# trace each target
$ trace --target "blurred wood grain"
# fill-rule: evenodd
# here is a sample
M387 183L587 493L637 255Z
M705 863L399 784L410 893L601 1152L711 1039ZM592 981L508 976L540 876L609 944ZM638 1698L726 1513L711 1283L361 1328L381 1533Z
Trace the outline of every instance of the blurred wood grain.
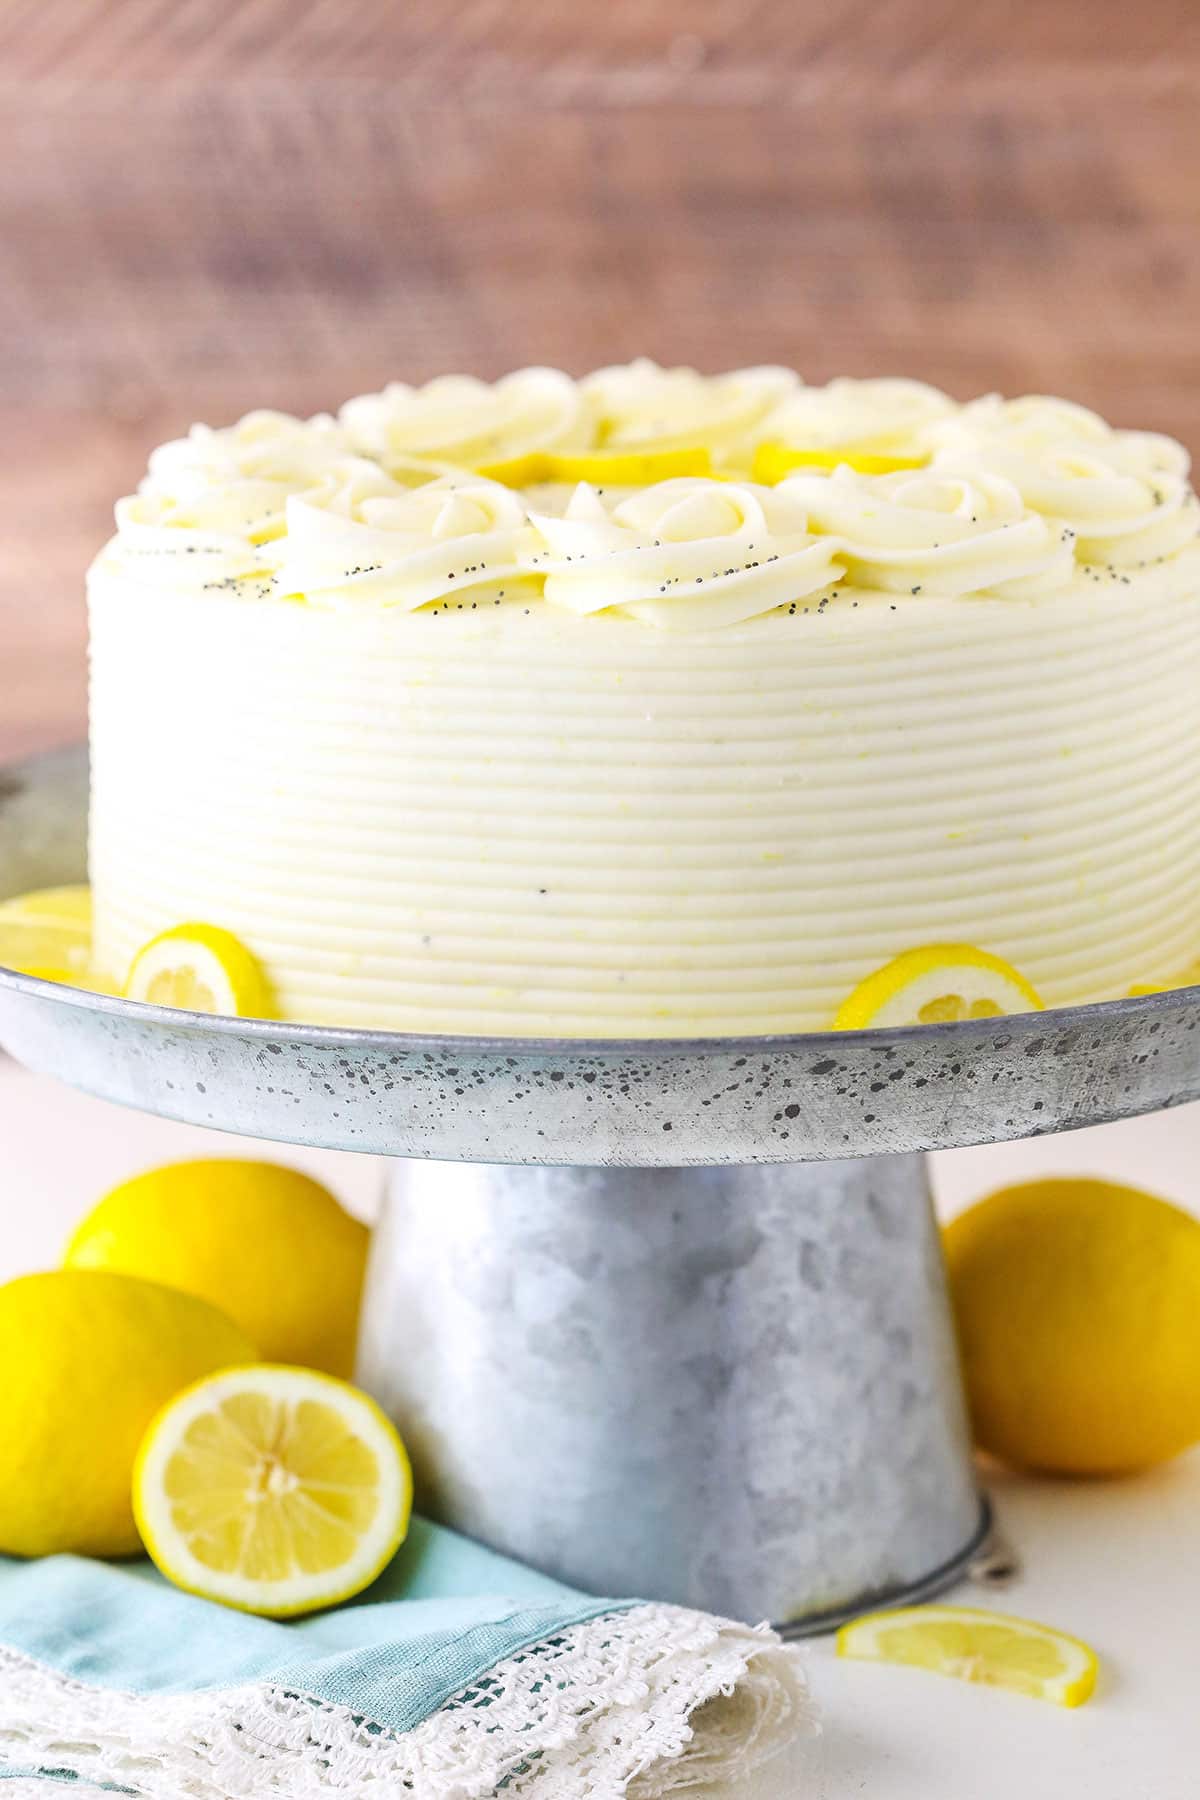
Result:
M1065 391L1123 422L1164 428L1200 444L1200 8L1194 0L965 6L941 1L617 0L591 7L554 0L113 0L0 0L0 756L76 735L84 723L82 569L106 533L113 499L136 483L149 446L201 417L220 423L257 404L310 412L393 378L464 367L490 375L531 360L582 369L642 352L712 368L756 360L791 361L813 380L837 373L913 372L965 396L988 388Z

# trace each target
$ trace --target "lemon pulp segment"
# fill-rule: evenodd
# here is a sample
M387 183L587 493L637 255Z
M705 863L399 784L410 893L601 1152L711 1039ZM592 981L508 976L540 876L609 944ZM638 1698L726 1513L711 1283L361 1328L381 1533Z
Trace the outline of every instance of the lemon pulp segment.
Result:
M232 933L207 924L187 922L153 937L135 956L125 984L125 998L203 1013L262 1018L271 1016L270 988L264 972L255 955Z
M1072 1708L1085 1702L1094 1690L1099 1665L1093 1651L1081 1640L1040 1624L982 1609L934 1605L873 1614L853 1621L838 1631L838 1656L912 1666L964 1680L991 1685Z
M905 952L863 980L841 1004L833 1022L833 1029L859 1029L875 1026L892 1027L994 1017L1043 1009L1043 1001L1029 982L1006 960L969 944L927 945Z
M369 1397L343 1382L311 1370L259 1364L198 1383L167 1406L147 1431L134 1472L134 1511L148 1551L163 1573L187 1590L257 1614L283 1616L331 1605L361 1591L391 1559L408 1529L412 1484L407 1454L394 1428Z

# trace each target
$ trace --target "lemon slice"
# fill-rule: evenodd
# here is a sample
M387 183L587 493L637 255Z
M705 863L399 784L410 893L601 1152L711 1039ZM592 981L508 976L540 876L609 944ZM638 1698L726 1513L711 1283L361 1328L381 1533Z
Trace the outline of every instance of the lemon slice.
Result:
M73 886L40 890L0 903L0 965L28 974L44 975L48 969L63 972L50 978L79 982L86 972L91 950L91 897L89 888Z
M23 894L0 903L0 919L76 926L90 933L92 924L92 898L90 886L84 884L72 884L37 890Z
M22 968L19 972L32 978L77 988L89 992L112 995L118 994L117 988L91 968L81 970L60 965L33 964Z
M1043 1009L1043 1002L1031 984L1006 960L968 944L929 945L905 952L861 982L841 1005L832 1024L835 1030L915 1025L992 1017Z
M789 473L806 469L831 471L846 464L861 474L884 474L927 466L929 458L921 454L888 454L850 445L818 449L765 442L757 447L753 464L753 480L765 485L775 485Z
M1080 1640L1040 1624L982 1609L944 1605L929 1605L873 1614L850 1622L837 1633L838 1656L921 1667L943 1675L999 1687L1068 1707L1080 1706L1093 1693L1099 1668L1094 1652Z
M1128 997L1143 997L1171 991L1180 988L1200 985L1200 962L1196 962L1162 982L1134 984L1128 991Z
M262 1018L271 1016L270 989L262 967L249 949L233 933L202 923L186 923L167 930L148 942L135 956L124 987L125 998L206 1013Z
M274 1365L233 1368L203 1379L172 1399L151 1423L139 1449L133 1476L133 1510L145 1547L161 1572L183 1589L242 1610L279 1618L329 1606L359 1593L383 1570L407 1534L413 1485L407 1452L393 1426L371 1398L343 1381L314 1371Z
M712 476L711 454L703 446L668 450L595 450L568 454L537 452L482 467L478 473L517 489L545 483L578 481L623 486L647 485L682 476Z

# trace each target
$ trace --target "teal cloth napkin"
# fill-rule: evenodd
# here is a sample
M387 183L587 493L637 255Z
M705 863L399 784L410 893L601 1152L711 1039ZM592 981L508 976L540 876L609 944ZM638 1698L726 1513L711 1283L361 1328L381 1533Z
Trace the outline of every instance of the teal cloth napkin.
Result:
M701 1769L753 1766L809 1722L802 1678L774 1636L681 1608L590 1597L419 1518L392 1566L356 1602L298 1621L274 1622L235 1612L173 1589L147 1562L106 1564L66 1555L28 1562L0 1558L0 1776L15 1782L14 1797L60 1784L157 1800L276 1800L280 1795L419 1800L521 1800L617 1800L634 1780L647 1799L693 1783ZM729 1704L700 1732L695 1717L723 1695Z
M141 1695L182 1692L254 1682L295 1690L349 1709L393 1730L406 1732L485 1671L527 1646L587 1619L620 1609L623 1603L586 1596L443 1528L415 1518L406 1543L387 1571L354 1603L297 1621L279 1622L251 1617L179 1592L148 1563L107 1564L65 1555L27 1563L0 1557L0 1643L79 1681Z

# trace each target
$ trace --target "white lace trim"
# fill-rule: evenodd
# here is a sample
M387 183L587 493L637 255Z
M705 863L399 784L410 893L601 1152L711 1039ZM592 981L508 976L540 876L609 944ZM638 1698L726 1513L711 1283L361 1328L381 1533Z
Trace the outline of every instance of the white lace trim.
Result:
M750 1773L816 1722L796 1655L765 1627L755 1630L676 1607L653 1605L602 1616L565 1630L499 1663L408 1733L381 1729L343 1707L263 1684L150 1698L85 1685L0 1646L0 1768L21 1772L5 1795L49 1792L24 1780L31 1770L74 1778L70 1787L107 1785L146 1800L371 1800L398 1790L420 1800L483 1800L503 1789L504 1800L654 1800Z

